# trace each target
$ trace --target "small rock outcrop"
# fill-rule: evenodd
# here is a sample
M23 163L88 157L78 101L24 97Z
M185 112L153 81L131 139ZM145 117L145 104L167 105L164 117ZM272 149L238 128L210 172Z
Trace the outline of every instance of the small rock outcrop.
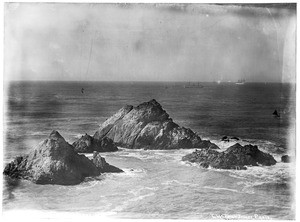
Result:
M292 162L291 161L291 157L287 155L283 155L281 158L281 162L288 163Z
M239 138L234 136L234 137L229 138L228 136L223 136L221 140L222 141L226 142L230 142L232 140L236 141L240 139Z
M221 140L222 141L224 141L229 142L229 138L227 136L223 136Z
M248 145L242 146L237 143L226 150L222 152L218 152L217 150L205 149L197 150L192 153L187 155L182 158L183 161L187 161L195 163L199 163L202 166L206 168L210 166L211 167L219 169L247 169L246 166L254 166L263 165L268 166L276 164L276 160L274 159L272 155L263 152L259 150L257 146Z
M204 141L195 133L190 129L176 125L167 113L157 101L153 99L153 100L141 104L136 107L130 106L126 106L121 109L114 115L105 121L94 135L94 139L100 140L104 137L107 137L113 140L117 145L128 148L134 149L138 149L142 148L147 149L167 149L190 148L205 148L218 149L217 146L209 141Z
M92 160L94 164L99 170L102 173L106 172L109 173L117 173L124 172L124 171L116 167L111 165L106 162L105 158L101 157L101 155L96 151L94 151L93 154L93 158Z
M110 152L117 151L118 149L114 142L109 138L105 137L102 138L98 140L99 139L94 139L94 138L87 134L84 134L80 139L76 141L72 144L76 152L81 153L93 153L94 151L101 152Z
M38 184L49 184L72 185L78 184L83 181L85 177L99 176L102 171L90 160L86 156L77 154L72 146L68 143L65 140L57 131L52 131L49 137L41 143L27 155L15 158L11 163L7 164L4 170L4 174L13 178L26 179Z
M231 140L239 140L239 138L237 137L231 137Z

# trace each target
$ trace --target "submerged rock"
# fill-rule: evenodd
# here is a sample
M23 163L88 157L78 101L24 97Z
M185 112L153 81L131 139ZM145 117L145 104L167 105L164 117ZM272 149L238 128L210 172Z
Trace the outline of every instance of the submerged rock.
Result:
M183 127L181 127L175 123L173 121L157 101L153 99L153 100L141 104L136 107L130 106L126 106L121 109L114 115L105 121L94 135L94 139L101 139L105 137L111 138L117 145L128 148L137 149L143 148L146 149L167 149L190 148L195 147L217 149L217 146L209 141L202 141L200 137L190 129Z
M110 152L117 151L118 149L114 142L113 142L110 138L104 137L99 140L94 138L87 134L84 134L80 139L76 141L72 144L76 152L81 153L93 153L94 151L101 152Z
M268 166L276 164L275 158L269 154L263 152L259 150L257 146L248 145L242 146L237 143L226 150L222 152L217 152L219 151L209 149L205 149L197 150L192 153L187 155L182 158L183 161L186 161L198 163L202 166L206 168L210 166L214 168L221 169L246 169L246 166L254 166L263 165Z
M51 184L72 185L77 184L83 181L85 177L99 176L101 171L93 162L83 155L77 154L72 146L64 140L64 138L56 131L52 131L49 137L41 143L27 155L18 157L6 166L3 173L13 178L26 179L38 184Z
M281 162L288 163L292 162L291 161L291 160L290 156L286 155L283 155L281 158Z

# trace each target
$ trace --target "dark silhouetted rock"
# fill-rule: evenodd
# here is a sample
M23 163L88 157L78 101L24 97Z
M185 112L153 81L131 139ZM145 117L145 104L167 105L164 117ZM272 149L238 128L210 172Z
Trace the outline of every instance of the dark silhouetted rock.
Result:
M285 163L290 163L291 161L291 160L290 156L286 155L284 155L281 157L281 161Z
M166 112L156 100L152 100L141 104L136 107L130 106L126 106L121 109L114 115L104 122L100 127L98 131L94 134L94 138L99 140L106 136L107 137L112 139L117 145L128 148L137 149L143 148L146 149L167 149L190 148L196 147L203 148L212 148L217 149L218 147L214 144L208 141L202 141L199 136L190 129L182 127L173 122L173 121Z
M110 152L117 151L118 149L114 142L109 138L105 137L104 137L99 140L95 139L89 135L88 134L84 134L80 139L76 141L72 144L76 152L81 153L93 153L93 151L102 152Z
M101 173L108 172L108 173L110 172L117 173L124 172L124 171L116 167L111 165L106 162L105 158L101 157L101 155L96 151L94 151L93 154L93 162L99 170Z
M228 142L232 140L235 140L236 141L240 139L237 137L233 137L229 138L228 136L223 136L221 140L221 141Z
M192 162L198 163L202 166L206 168L210 166L214 168L221 169L246 169L246 166L254 166L263 165L268 166L276 164L275 158L269 154L263 152L259 150L257 146L248 145L242 146L237 143L226 150L222 152L218 152L217 150L207 149L203 149L194 151L194 152L183 157L182 160Z
M227 136L223 136L221 140L224 141L229 142L229 138Z
M239 140L239 138L237 137L233 137L230 139L235 140Z
M64 140L64 138L56 131L52 131L49 137L41 143L28 154L30 155L21 156L16 158L4 168L4 174L13 178L26 179L38 184L51 184L72 185L77 184L83 181L85 177L91 177L100 175L100 171L93 162L83 155L77 154L72 146Z

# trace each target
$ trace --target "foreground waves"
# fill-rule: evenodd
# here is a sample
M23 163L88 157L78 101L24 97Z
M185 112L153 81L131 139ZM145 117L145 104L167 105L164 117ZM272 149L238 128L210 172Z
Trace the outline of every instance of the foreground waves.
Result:
M294 165L279 162L282 154L293 154L295 147L290 147L288 138L294 135L294 109L295 99L290 92L290 86L282 84L246 84L242 86L230 85L203 84L205 88L187 89L172 83L85 83L63 82L49 83L17 82L10 84L7 94L7 100L5 114L5 128L6 138L4 148L4 162L6 163L16 156L27 153L50 133L53 129L58 130L70 144L84 133L94 134L99 124L126 104L136 105L154 98L163 105L174 121L180 125L190 127L205 139L209 139L223 150L236 142L220 142L223 135L240 137L239 144L244 145L250 143L259 147L262 151L271 153L279 163L269 167L250 167L245 171L204 169L195 164L183 162L181 158L195 149L166 151L121 149L113 153L103 153L103 157L111 164L125 170L120 174L104 174L96 178L89 178L77 186L37 185L27 181L4 180L3 209L7 212L11 210L29 209L47 211L91 213L97 215L106 215L113 218L159 218L210 219L227 216L247 218L252 218L256 215L271 219L294 219L293 196ZM281 110L282 119L275 119L270 115L275 109ZM85 88L85 93L81 94L81 88Z
M4 200L4 209L31 209L65 211L70 211L86 213L103 214L119 218L182 218L191 219L212 218L213 216L225 214L230 215L242 215L246 216L263 215L272 218L282 218L287 219L293 217L290 206L291 201L289 184L290 176L288 169L289 164L279 163L272 167L250 167L245 171L204 169L196 165L180 161L181 157L194 150L182 150L160 151L120 149L122 150L114 153L102 153L106 160L112 164L121 168L126 172L119 174L104 174L96 178L89 178L84 182L77 186L37 185L27 181L20 181L16 187L6 185Z

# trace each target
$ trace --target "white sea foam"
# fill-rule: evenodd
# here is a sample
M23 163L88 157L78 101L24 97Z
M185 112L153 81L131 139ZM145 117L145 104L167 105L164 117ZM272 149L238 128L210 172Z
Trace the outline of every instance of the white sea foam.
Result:
M143 177L147 175L147 174L146 170L142 169L125 168L123 168L121 169L125 172L121 173L105 173L106 177L107 178L124 177L128 178L137 177Z
M84 135L82 134L76 134L73 136L77 139L79 139Z
M122 211L132 203L135 202L139 201L148 197L156 195L155 194L155 192L153 192L147 193L147 191L154 191L158 189L158 187L141 187L139 188L134 188L134 190L129 190L128 192L132 197L129 198L124 202L118 205L118 206L111 210L113 212L118 212ZM146 194L145 192L146 191Z
M171 185L175 185L175 184L183 186L197 187L200 185L193 183L189 183L183 182L176 180L169 180L167 181L162 183L162 185L167 185L167 186Z
M152 193L147 194L138 196L135 198L133 198L129 201L132 202L133 202L141 200L147 197L149 197L154 195L156 194L152 192Z
M247 170L235 171L231 171L229 175L234 178L237 178L241 180L237 184L243 186L243 190L241 191L248 193L254 193L255 187L260 186L266 184L288 184L291 179L295 178L295 173L291 164L281 163L277 163L276 165L268 167L266 166L260 166L250 167L249 166Z
M154 191L160 189L157 187L146 187L142 186L144 187L136 188L133 190L132 190L128 192L135 195L139 195L141 192L149 190Z
M182 165L195 167L202 168L204 167L201 166L197 163L195 163L187 161L180 161L179 163Z
M73 186L76 188L74 189L80 190L89 189L93 187L94 187L100 183L101 183L105 182L101 180L96 180L95 179L88 181L84 182L77 186Z
M180 162L183 156L194 151L194 149L190 149L186 150L187 149L171 150L152 150L132 149L128 149L122 148L119 152L111 154L108 155L112 155L118 158L122 157L129 158L135 158L143 161L147 160L151 160L163 162Z
M119 156L127 157L131 157L143 160L148 159L153 159L154 157L150 155L146 155L141 153L135 152L131 153L133 152L123 152L125 153L120 153Z
M256 166L248 167L247 170L234 171L230 171L231 173L230 175L234 174L247 179L248 177L259 179L270 182L279 182L283 180L287 180L289 178L294 176L292 171L291 170L291 164L283 163L277 163L276 165L272 166Z
M238 192L240 191L237 190L228 188L218 187L205 186L202 188L209 189L220 191L220 190L223 191Z

